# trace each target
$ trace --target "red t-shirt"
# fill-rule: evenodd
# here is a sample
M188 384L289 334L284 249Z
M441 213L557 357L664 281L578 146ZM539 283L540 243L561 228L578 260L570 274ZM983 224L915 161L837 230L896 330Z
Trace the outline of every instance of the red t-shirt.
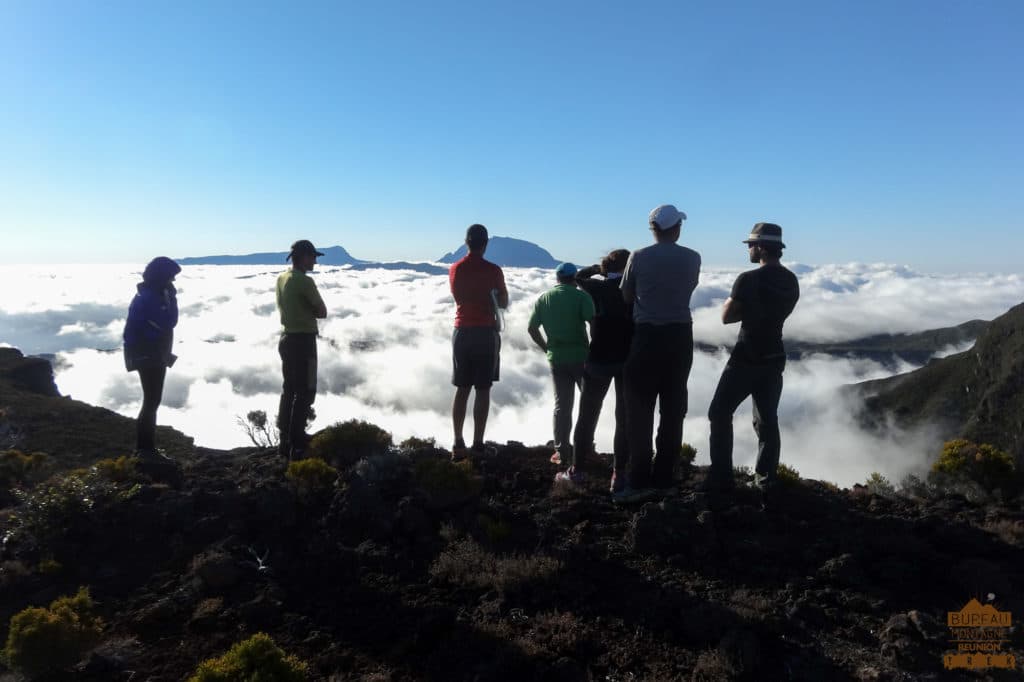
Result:
M496 323L490 291L495 288L500 296L507 293L503 273L500 267L486 260L481 256L470 253L450 267L449 276L450 288L456 302L455 327L494 327Z

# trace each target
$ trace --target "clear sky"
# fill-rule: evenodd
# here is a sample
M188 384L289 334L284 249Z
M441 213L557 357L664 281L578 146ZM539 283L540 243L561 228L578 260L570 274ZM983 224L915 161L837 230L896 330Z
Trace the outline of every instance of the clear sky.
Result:
M342 247L365 259L433 259L458 246L468 223L483 222L496 234L536 241L560 258L588 260L608 248L646 244L646 213L658 203L675 203L689 214L683 241L701 251L707 264L736 264L746 256L740 241L758 219L779 222L785 230L789 259L810 263L861 261L903 263L928 271L1015 271L1024 239L1024 2L1006 1L596 2L77 2L5 0L0 12L0 262L141 262L153 257L283 250L297 237Z

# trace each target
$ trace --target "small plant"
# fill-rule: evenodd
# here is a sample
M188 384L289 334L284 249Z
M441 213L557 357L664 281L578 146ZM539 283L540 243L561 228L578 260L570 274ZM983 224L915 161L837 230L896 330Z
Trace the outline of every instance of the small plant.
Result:
M240 416L236 417L236 422L243 430L254 446L261 448L272 448L277 447L279 440L279 431L277 427L271 428L265 411L261 410L248 411L244 419Z
M686 468L692 467L696 459L697 451L695 447L687 443L683 443L681 447L680 456L680 462L683 467Z
M421 490L427 495L430 505L436 508L456 506L479 494L482 486L480 480L474 476L471 462L467 460L456 463L440 458L430 458L417 461L414 470L414 477Z
M60 573L63 569L63 565L58 561L50 557L41 559L37 567L37 568L40 573L51 576Z
M411 451L436 448L436 439L432 437L424 439L412 436L400 442L399 448L404 451Z
M384 454L374 455L360 460L355 467L355 472L364 480L370 483L384 483L398 480L406 476L410 469L410 458L405 454L398 452L389 452Z
M188 682L302 682L307 679L308 665L293 655L288 655L276 645L268 634L258 633L248 639L236 644L226 653L219 657L203 661L190 678Z
M801 479L799 472L794 468L782 463L780 463L777 468L777 481L782 485L793 486L798 485Z
M288 466L285 476L293 485L300 498L309 498L321 496L332 489L337 478L338 474L337 470L322 460L314 457L292 462Z
M487 551L472 539L462 539L453 543L440 553L430 567L430 575L452 584L488 589L495 589L506 592L528 583L532 584L549 580L562 568L562 564L554 558L541 555L525 556L518 555L500 556Z
M480 513L477 517L477 523L487 541L491 544L500 544L508 539L511 535L512 528L507 522L500 519L496 519L487 514Z
M52 469L52 462L47 454L39 452L27 454L17 450L0 451L0 488L9 488L16 484L33 484L44 479Z
M313 454L324 459L340 469L350 466L365 457L386 453L392 445L392 435L373 424L360 420L348 420L323 429L311 440L310 449Z
M939 457L933 464L932 469L933 473L971 481L981 486L986 492L991 492L998 488L1017 488L1017 475L1012 457L1008 454L989 444L979 444L963 439L956 439L945 443Z
M896 496L896 488L886 477L878 472L872 472L865 482L865 486L870 493L884 497L890 498Z
M81 587L75 596L61 597L52 602L48 608L30 607L11 617L8 636L3 653L6 665L28 676L33 677L67 668L80 660L83 654L98 643L102 630L102 621L92 613L94 605L87 588Z
M121 456L115 459L110 458L97 461L93 466L93 469L98 476L103 479L115 483L122 483L138 479L136 468L138 461L136 457Z

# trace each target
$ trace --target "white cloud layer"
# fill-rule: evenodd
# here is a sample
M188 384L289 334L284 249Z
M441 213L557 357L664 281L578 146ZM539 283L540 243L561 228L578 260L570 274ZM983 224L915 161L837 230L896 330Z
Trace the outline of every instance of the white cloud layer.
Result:
M319 386L316 427L351 418L367 419L391 431L397 440L416 434L450 445L450 342L453 308L446 278L405 271L362 271L325 267L315 275L330 315L321 325ZM177 279L181 317L176 333L177 364L169 372L159 420L194 436L203 446L230 447L246 444L234 418L256 408L275 414L281 379L277 350L278 324L273 292L277 270L264 266L198 266L185 268ZM63 393L134 417L142 398L137 376L124 371L119 338L140 271L124 266L0 266L0 341L31 353L56 353L57 383ZM849 264L816 267L792 265L800 278L802 299L786 327L786 338L813 341L838 341L884 332L910 332L958 324L972 318L992 319L1024 298L1024 280L1017 276L973 275L942 277L918 274L903 267ZM815 356L789 365L780 413L783 426L783 459L806 475L849 485L876 470L896 479L924 463L923 434L890 433L880 436L861 432L853 421L851 406L838 397L838 386L891 373L878 363ZM501 380L493 389L488 438L537 444L550 440L552 397L546 360L527 337L526 328L532 302L552 284L550 272L533 269L505 269L511 300L501 358ZM697 353L689 384L691 402L683 437L699 449L698 462L707 463L707 408L727 356ZM720 325L718 310L739 270L707 269L694 296L695 339L710 343L731 343L737 328ZM735 464L752 465L756 448L747 401L736 415ZM598 433L598 449L610 450L614 396L609 394Z

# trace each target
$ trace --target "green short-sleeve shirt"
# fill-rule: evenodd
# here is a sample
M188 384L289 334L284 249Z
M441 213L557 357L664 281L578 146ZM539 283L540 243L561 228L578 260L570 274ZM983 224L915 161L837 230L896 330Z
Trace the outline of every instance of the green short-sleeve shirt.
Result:
M319 333L315 313L316 308L323 305L323 301L312 278L302 271L291 269L279 275L276 286L276 300L284 333Z
M560 284L540 296L535 305L529 323L530 328L543 327L548 343L547 358L553 364L581 362L585 361L589 346L585 323L592 320L595 314L594 304L590 295L569 284Z

